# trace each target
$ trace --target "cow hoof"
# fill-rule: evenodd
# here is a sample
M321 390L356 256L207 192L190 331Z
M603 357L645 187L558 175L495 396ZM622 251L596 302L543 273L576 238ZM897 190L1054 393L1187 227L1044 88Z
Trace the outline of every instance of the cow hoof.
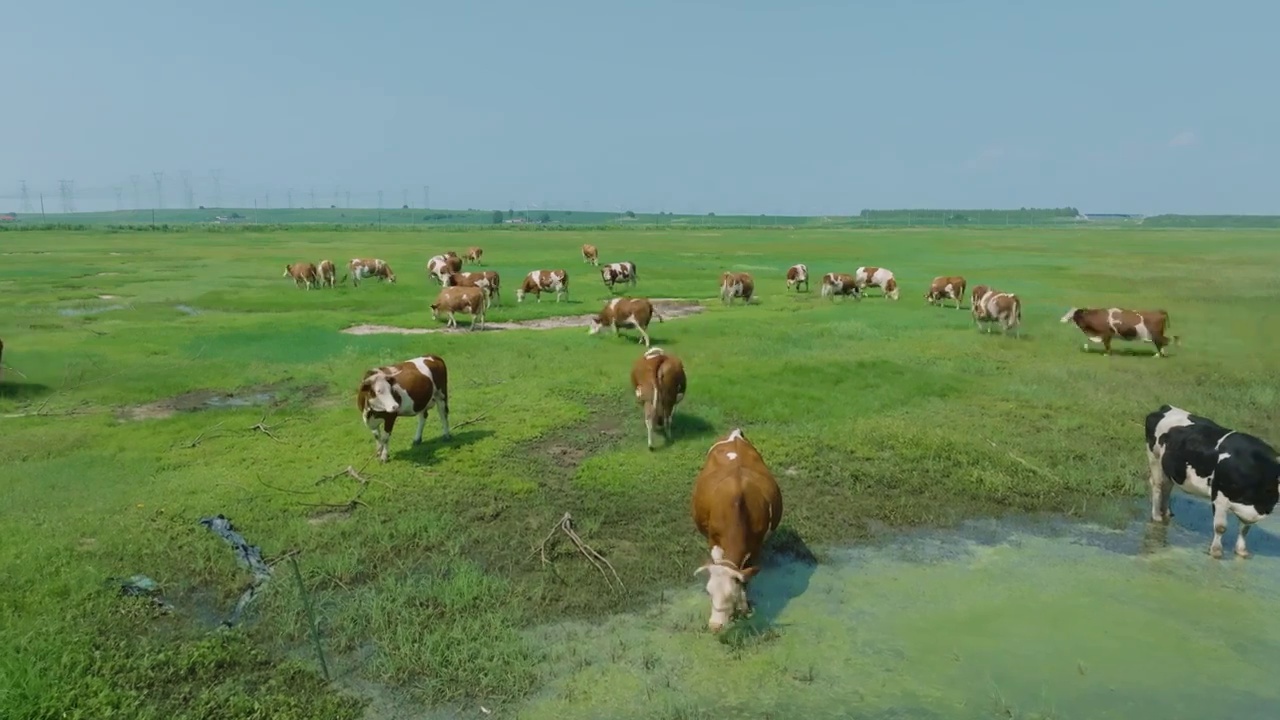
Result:
M1223 556L1222 548L1218 547L1211 547L1209 552L1210 556L1216 559L1221 559Z
M1251 557L1252 553L1246 549L1247 550L1236 549L1235 554L1239 557L1243 559L1247 559Z
M415 446L420 445L423 441L420 439L416 439L412 440L411 445Z

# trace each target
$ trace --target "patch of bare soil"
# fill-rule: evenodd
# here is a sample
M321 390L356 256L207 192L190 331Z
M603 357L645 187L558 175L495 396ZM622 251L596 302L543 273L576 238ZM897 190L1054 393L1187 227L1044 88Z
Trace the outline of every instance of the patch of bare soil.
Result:
M307 400L317 397L325 391L324 386L314 385L288 389L282 382L267 385L247 388L234 392L209 389L198 389L152 402L120 408L115 415L119 420L134 421L169 418L180 412L193 412L218 408L258 406L278 404L286 397Z
M583 315L567 316L508 322L486 321L483 331L507 330L544 330L583 327L588 326L595 313ZM384 325L364 324L342 329L343 333L355 335L386 334L399 334L410 335L449 332L470 332L470 316L457 315L458 328L437 327L433 328L406 328ZM696 301L664 298L651 300L655 311L664 321L693 315L704 311L706 307Z

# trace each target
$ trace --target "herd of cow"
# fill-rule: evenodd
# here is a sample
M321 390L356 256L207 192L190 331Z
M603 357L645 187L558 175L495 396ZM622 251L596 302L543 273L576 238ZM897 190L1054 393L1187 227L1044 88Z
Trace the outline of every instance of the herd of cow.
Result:
M1235 515L1240 525L1234 551L1239 557L1249 557L1245 539L1252 525L1271 514L1280 500L1280 457L1274 448L1256 436L1231 429L1167 403L1145 417L1152 522L1170 522L1170 494L1175 485L1191 495L1207 499L1214 509L1210 556L1220 559L1228 514ZM693 522L706 541L711 560L694 571L708 575L706 588L711 600L710 629L721 630L734 615L750 614L746 585L759 572L762 546L781 521L783 506L781 490L764 460L739 427L714 441L693 484L692 509ZM398 418L417 416L414 445L421 443L428 410L435 408L441 419L443 438L450 439L448 373L444 360L434 354L366 370L357 389L357 404L363 423L373 435L379 460L387 463L389 437ZM643 413L649 449L653 449L655 428L671 440L673 411L685 396L688 381L682 359L650 344L645 328L656 313L645 298L612 298L591 324L591 334L605 327L639 327L646 349L632 365L630 383ZM1109 354L1113 338L1152 342L1159 358L1173 338L1167 337L1168 315L1163 311L1073 308L1060 321L1074 323L1093 343L1101 343ZM427 268L442 288L432 314L462 310L482 315L490 300L498 298L499 280L495 272L461 273L462 259L451 252L431 258ZM897 299L900 291L893 273L883 268L859 267L854 274L828 273L822 277L822 297L851 296L860 299L866 287L879 287L886 298ZM1016 295L980 285L971 291L973 321L997 323L1007 331L1021 320L1021 302ZM527 275L516 299L528 293L555 292L558 301L568 290L568 274L563 270L534 270ZM289 264L285 275L308 287L336 285L333 262ZM951 299L959 310L967 284L963 276L936 277L923 297L932 305ZM749 273L725 272L721 278L721 299L729 304L736 297L750 302L755 284ZM354 284L370 276L394 283L396 275L381 259L353 259L348 266ZM637 280L634 263L613 263L600 270L606 286ZM787 288L808 287L808 267L799 263L786 272ZM583 260L598 266L596 247L583 245ZM465 259L479 263L482 249L470 248Z

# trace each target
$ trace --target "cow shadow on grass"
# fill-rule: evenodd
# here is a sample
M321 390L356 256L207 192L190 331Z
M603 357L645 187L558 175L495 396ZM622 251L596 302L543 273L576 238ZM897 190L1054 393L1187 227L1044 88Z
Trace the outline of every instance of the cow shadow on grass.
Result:
M5 371L6 379L0 381L0 399L9 400L25 400L47 395L53 390L49 386L41 384L8 379L9 371Z
M800 535L789 526L783 525L771 536L766 544L760 571L748 586L748 595L754 613L744 622L736 623L734 627L741 626L746 632L757 633L777 628L777 618L792 600L804 594L817 567L817 559Z
M1178 494L1176 490L1169 503L1173 516L1168 524L1153 522L1144 515L1139 551L1139 555L1150 555L1166 551L1171 548L1192 549L1208 555L1208 549L1213 537L1213 508L1209 503ZM1252 555L1264 557L1280 557L1280 539L1265 529L1266 519L1251 529L1247 537L1247 549ZM1234 548L1240 525L1234 515L1228 514L1227 530L1222 539L1223 560L1235 559Z
M451 439L442 438L438 432L433 436L424 432L423 442L418 445L412 445L396 454L398 458L404 459L419 464L428 464L433 462L438 450L463 447L495 435L493 430L476 428L453 432Z
M672 436L669 442L660 429L655 429L654 439L655 441L654 450L660 450L683 441L690 441L712 436L718 434L718 429L708 421L697 415L683 413L678 410L673 414L671 424Z
M1154 346L1148 344L1144 347L1138 346L1121 346L1113 345L1111 354L1114 355L1128 357L1152 357L1156 354ZM1082 345L1077 345L1078 351L1084 354L1093 356L1106 357L1105 351L1101 345L1092 345L1086 348ZM1166 349L1167 354L1170 351Z

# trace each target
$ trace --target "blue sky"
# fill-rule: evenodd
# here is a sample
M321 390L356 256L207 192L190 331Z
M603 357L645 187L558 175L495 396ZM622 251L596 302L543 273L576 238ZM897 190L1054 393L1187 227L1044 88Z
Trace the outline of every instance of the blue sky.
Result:
M211 171L219 170L222 205L284 204L307 205L312 187L322 205L350 190L353 204L374 205L381 188L386 206L421 205L426 184L435 207L556 207L732 213L857 213L861 208L1075 206L1093 212L1280 213L1280 147L1277 143L1280 2L1162 0L820 2L543 0L539 2L275 1L42 0L6 5L0 56L8 97L0 124L0 210L17 209L20 180L57 210L59 178L75 180L76 209L113 209L118 185L125 207L133 206L132 175L139 176L142 205L155 205L154 171L163 171L166 207L183 206L182 172L189 172L196 203L213 204Z

